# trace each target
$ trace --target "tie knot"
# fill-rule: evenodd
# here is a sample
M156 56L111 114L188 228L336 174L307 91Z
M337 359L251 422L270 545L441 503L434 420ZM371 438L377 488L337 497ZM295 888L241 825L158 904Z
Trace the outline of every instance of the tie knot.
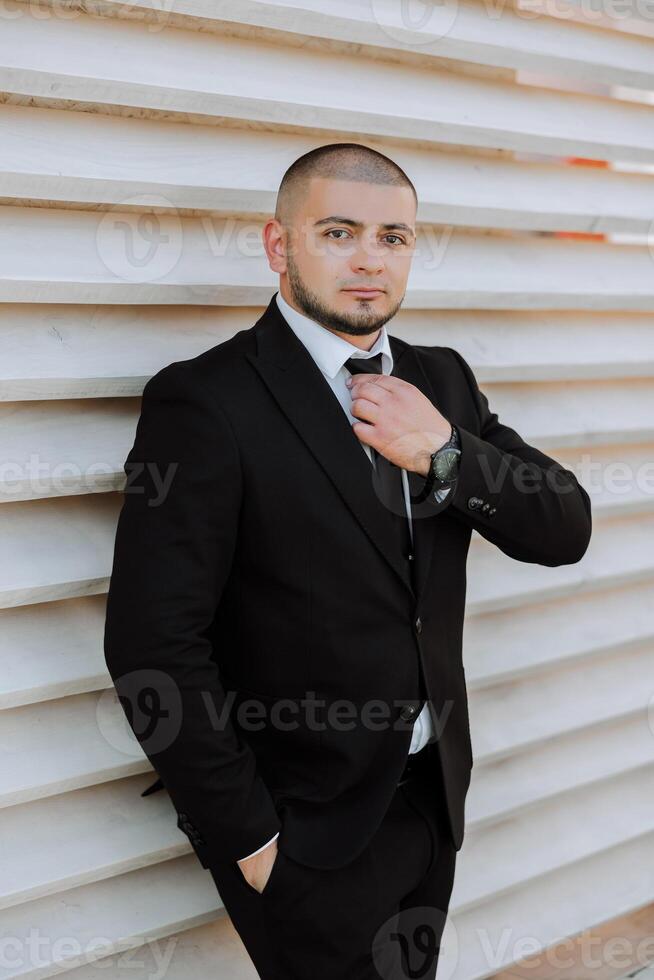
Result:
M352 357L345 361L344 365L351 374L362 373L379 374L383 374L382 363L382 352L366 358L360 357Z

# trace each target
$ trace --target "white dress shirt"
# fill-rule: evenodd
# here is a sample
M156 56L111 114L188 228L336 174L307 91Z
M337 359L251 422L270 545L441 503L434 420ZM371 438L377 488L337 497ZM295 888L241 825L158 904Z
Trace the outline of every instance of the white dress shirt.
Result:
M388 375L393 370L393 357L386 329L383 325L377 340L371 349L367 351L357 347L315 321L291 307L278 291L276 301L281 313L293 331L309 352L325 377L351 424L358 419L350 412L351 400L350 391L344 382L352 375L344 365L349 358L367 358L382 352L382 373ZM433 736L433 727L427 704L425 704L414 724L409 753L419 751ZM406 471L401 469L407 518L412 542L413 532L411 517L410 492ZM372 454L369 446L361 442L361 447L372 463ZM277 835L248 857L254 856L276 839Z

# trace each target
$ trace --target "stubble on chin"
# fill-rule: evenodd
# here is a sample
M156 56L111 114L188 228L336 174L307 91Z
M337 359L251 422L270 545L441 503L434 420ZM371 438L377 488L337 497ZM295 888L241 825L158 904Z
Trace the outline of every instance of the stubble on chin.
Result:
M363 336L377 331L398 312L403 298L391 309L384 314L380 314L375 311L372 300L357 300L357 311L349 315L328 307L320 298L305 285L289 262L288 273L290 290L295 303L308 317L320 323L327 328L354 336Z

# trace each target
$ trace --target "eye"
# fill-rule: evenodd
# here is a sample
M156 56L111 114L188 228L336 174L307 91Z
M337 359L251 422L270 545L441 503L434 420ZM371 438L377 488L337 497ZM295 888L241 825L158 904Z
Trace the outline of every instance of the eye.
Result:
M336 235L343 234L349 237L349 232L345 229L333 229L329 231L328 230L327 235ZM342 240L344 239L338 238L334 240Z
M393 234L390 234L384 237L387 239L391 238L396 240L395 242L391 242L391 244L395 244L397 243L402 244L406 244L404 240L404 239L397 235Z

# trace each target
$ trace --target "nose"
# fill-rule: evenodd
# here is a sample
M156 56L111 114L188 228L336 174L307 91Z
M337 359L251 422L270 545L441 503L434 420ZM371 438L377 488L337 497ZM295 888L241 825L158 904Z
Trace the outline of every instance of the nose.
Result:
M351 267L353 271L358 274L362 273L368 276L373 276L382 272L384 268L384 264L381 252L379 246L374 242L366 240L362 240L354 251L351 257Z

